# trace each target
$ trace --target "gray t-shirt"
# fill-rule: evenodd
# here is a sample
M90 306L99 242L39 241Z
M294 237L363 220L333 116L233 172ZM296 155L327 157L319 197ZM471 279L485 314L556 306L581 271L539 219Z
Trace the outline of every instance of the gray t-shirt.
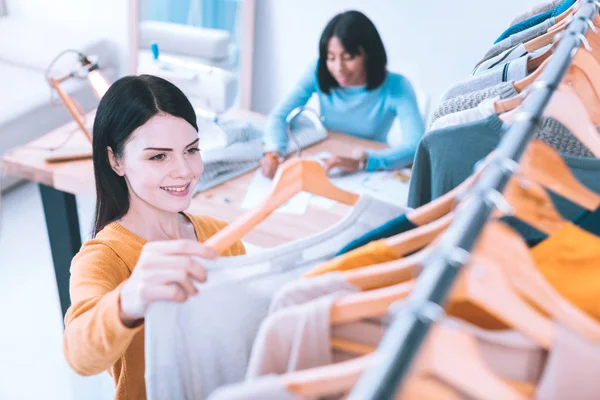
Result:
M537 37L538 37L547 32L547 30L555 24L555 18L550 18L537 25L520 32L516 33L497 43L487 52L480 62L477 63L477 66L483 62L494 57L520 43L524 43Z
M486 156L497 147L505 127L497 115L493 115L483 120L430 132L425 135L418 146L413 166L409 192L408 205L414 208L419 207L439 197L456 187L472 174L475 164ZM591 154L566 128L555 120L545 117L536 129L534 137L542 139L563 154L563 158L576 178L592 190L600 193L600 160L592 157L587 157L564 155L564 149L585 155ZM585 210L561 198L550 193L558 210L565 218L573 220ZM510 222L526 239L538 239L542 234L514 220Z
M317 264L329 259L347 243L391 219L405 213L406 209L363 194L350 213L338 223L318 234L252 255L225 257L212 261L202 261L208 272L208 282L198 286L199 294L184 303L158 302L149 307L145 320L145 350L146 370L145 374L148 399L203 399L218 387L243 380L254 340L260 324L266 316L273 296L284 284L297 279Z
M504 82L509 82L521 80L528 75L527 66L527 57L522 57L505 64L501 67L486 71L476 76L472 76L452 86L442 95L441 100L447 100L455 97L497 85Z

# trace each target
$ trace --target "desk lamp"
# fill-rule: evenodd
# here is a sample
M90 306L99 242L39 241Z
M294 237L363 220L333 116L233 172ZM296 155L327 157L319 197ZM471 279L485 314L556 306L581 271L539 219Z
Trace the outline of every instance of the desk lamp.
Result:
M71 115L88 139L91 144L93 136L85 125L84 115L82 110L78 106L75 100L71 98L67 92L61 88L61 84L71 79L87 79L89 82L95 95L100 99L106 92L110 85L104 76L100 72L97 60L91 61L86 55L77 51L71 50L67 52L77 52L79 64L74 70L62 77L58 78L54 78L47 75L47 78L50 85L58 94L62 101L69 111ZM53 63L57 61L66 51L57 57Z

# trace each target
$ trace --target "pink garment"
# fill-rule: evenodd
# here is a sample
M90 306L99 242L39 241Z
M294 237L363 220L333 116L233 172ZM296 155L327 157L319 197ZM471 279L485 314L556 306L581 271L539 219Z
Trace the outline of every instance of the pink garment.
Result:
M331 303L341 295L357 292L357 288L345 282L341 271L323 275L290 283L276 294L270 308L271 315L263 322L252 355L256 367L252 372L253 376L269 373L282 373L329 364L354 357L355 356L331 351L330 338L335 337L375 346L384 334L386 324L379 321L368 321L337 326L331 329L329 318ZM537 388L536 398L542 400L584 399L600 397L600 379L595 376L600 367L600 343L589 343L566 328L558 326L556 340L550 352L540 349L536 343L518 331L510 330L496 331L486 330L458 319L446 318L440 323L451 324L472 335L478 340L482 357L496 374L504 378L535 384ZM283 349L292 349L296 354L290 354ZM257 346L259 339L264 341Z
M290 393L282 384L281 379L275 375L270 375L251 382L244 382L230 385L216 390L209 396L208 400L300 400L298 397Z

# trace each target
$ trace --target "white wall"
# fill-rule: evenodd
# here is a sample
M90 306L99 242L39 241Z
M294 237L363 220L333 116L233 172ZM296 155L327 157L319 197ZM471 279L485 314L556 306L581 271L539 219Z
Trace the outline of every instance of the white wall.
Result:
M120 56L120 64L124 67L121 72L124 73L127 65L129 50L129 34L128 30L129 20L129 0L6 0L9 16L21 17L47 24L51 24L83 33L97 35L111 40L118 45Z
M310 62L318 57L318 41L325 25L336 13L350 9L360 10L372 19L377 27L386 47L390 70L404 74L418 87L432 96L432 103L437 103L439 97L448 86L468 76L474 65L506 27L513 16L542 0L307 0L256 0L256 11L252 108L260 112L268 112L281 100L292 87Z

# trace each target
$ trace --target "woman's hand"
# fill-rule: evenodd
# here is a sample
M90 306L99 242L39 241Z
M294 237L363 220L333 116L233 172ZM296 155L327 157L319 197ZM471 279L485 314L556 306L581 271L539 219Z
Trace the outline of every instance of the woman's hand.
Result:
M279 153L271 152L265 155L260 161L260 165L263 175L271 179L273 178L276 172L278 167L283 161L283 157L280 156Z
M330 158L325 160L324 161L324 167L326 172L328 172L332 169L336 167L340 169L345 172L354 172L359 170L360 165L360 161L356 159L352 158L338 156L334 156Z
M195 296L198 292L193 282L206 282L206 271L199 262L197 258L214 259L218 256L215 251L194 240L178 240L160 241L147 243L143 248L139 259L130 277L121 288L120 299L120 317L124 325L132 327L138 324L143 319L149 305L155 301L164 300L179 302L183 302L190 296Z

